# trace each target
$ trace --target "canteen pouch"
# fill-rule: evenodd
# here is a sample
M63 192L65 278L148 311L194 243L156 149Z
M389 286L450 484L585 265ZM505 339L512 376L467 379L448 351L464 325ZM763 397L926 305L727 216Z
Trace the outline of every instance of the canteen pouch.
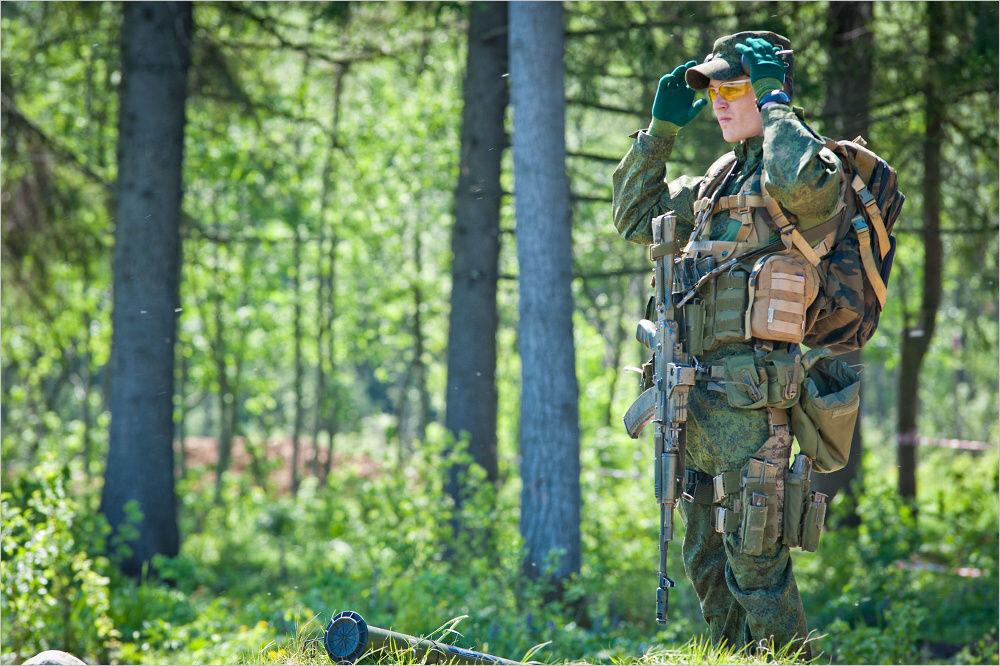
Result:
M803 517L808 499L811 473L811 462L808 457L802 454L797 454L785 476L783 516L783 543L790 548L801 546L801 535L803 523Z
M746 339L754 338L795 343L801 342L805 336L806 314L808 308L816 298L818 291L818 272L806 261L793 253L782 253L766 256L757 261L748 278L748 296L749 304L745 312L745 330Z
M817 348L807 352L802 361L806 376L802 384L802 394L799 402L789 409L792 430L799 444L801 452L811 458L816 471L826 473L838 470L847 464L860 403L861 378L859 374L839 358L829 358L830 352L829 348Z
M802 549L813 553L817 550L822 533L827 505L826 501L827 497L824 493L814 492L810 494L810 499L803 522L802 531Z

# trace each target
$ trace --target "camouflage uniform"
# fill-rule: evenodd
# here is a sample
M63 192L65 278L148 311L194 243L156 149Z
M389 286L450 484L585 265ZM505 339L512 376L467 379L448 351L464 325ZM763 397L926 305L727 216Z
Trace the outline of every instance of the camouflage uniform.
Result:
M681 502L686 529L683 545L684 570L696 589L713 642L739 646L773 636L776 646L807 635L805 615L793 574L789 550L779 538L757 555L742 554L740 530L721 534L714 529L712 503ZM833 216L841 197L841 166L839 160L801 120L800 111L779 103L762 109L764 135L747 139L734 147L736 166L720 195L761 193L762 179L767 192L798 219L799 228L809 228ZM686 468L701 479L743 468L752 456L773 461L786 468L791 451L791 437L787 426L772 427L766 409L735 409L718 386L699 381L689 392ZM652 243L651 219L670 210L677 215L677 238L688 238L696 223L696 201L713 193L701 191L708 176L683 176L665 183L665 168L676 138L662 138L641 130L633 134L634 142L613 175L613 212L616 229L627 241L647 245ZM732 210L714 213L702 238L717 241L735 241L745 221L731 217ZM723 363L726 358L755 352L753 341L708 345L697 360L704 365ZM720 505L732 509L735 495L728 495ZM762 239L758 230L756 241L763 244L777 238L777 233ZM763 208L753 213L759 231L760 216L767 213ZM759 177L762 164L767 176ZM731 158L720 160L726 166Z

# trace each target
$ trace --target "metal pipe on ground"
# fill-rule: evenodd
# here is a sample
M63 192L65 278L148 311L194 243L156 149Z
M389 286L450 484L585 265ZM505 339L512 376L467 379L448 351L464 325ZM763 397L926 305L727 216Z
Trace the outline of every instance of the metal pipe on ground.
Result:
M323 643L332 662L338 664L353 664L363 657L375 660L384 655L402 651L411 651L415 662L430 664L443 663L458 664L523 666L519 662L393 631L368 625L359 613L352 611L343 611L334 616L326 627Z

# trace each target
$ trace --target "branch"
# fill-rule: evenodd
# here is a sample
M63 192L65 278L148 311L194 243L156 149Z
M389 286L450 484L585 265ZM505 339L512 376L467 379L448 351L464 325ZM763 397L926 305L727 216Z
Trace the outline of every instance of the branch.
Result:
M998 234L998 227L981 227L977 228L973 227L948 229L930 229L922 227L913 229L903 228L894 228L892 234L898 234L902 233L906 234L910 233L932 235L956 235L979 234Z
M636 268L625 267L613 270L588 273L574 273L573 278L582 280L599 279L603 279L636 275L647 274L652 271L652 266L648 267Z
M571 193L570 200L574 201L590 202L611 204L613 199L609 196L576 195L572 194Z
M334 56L326 54L319 50L322 46L307 43L297 44L280 40L277 46L300 52L329 64L340 65L350 65L355 63L369 61L384 57L394 57L399 54L386 48L378 48L372 47L371 51L341 56ZM214 38L219 45L238 50L245 50L274 51L277 45L263 42L253 42Z
M577 105L598 110L631 115L632 116L642 116L646 112L640 112L634 109L631 109L593 102L588 100L567 97L565 101L569 104Z
M597 154L580 151L567 151L567 155L571 157L577 157L613 164L617 165L621 161L621 157L606 156Z
M103 177L98 174L86 164L85 160L69 149L61 145L22 113L16 105L6 94L1 94L0 99L0 108L19 124L28 130L40 140L54 155L70 162L88 178L110 191L111 183Z
M223 5L228 9L249 19L258 25L262 30L276 39L281 47L291 50L301 52L309 56L334 65L345 64L382 57L392 57L398 54L385 47L371 47L371 52L339 58L332 56L322 50L322 47L313 44L293 42L280 33L276 27L274 17L259 16L248 7L237 3L227 3Z
M637 23L582 30L568 30L564 33L566 38L597 36L612 34L618 34L629 31L636 30L647 30L655 28L666 28L675 30L682 25L675 21L647 21L642 23Z
M916 87L914 91L904 95L877 103L869 106L869 115L868 119L869 123L882 119L882 116L873 116L872 112L903 104L908 101L915 99L924 97L924 92ZM953 99L961 99L967 96L978 93L997 93L997 87L986 87L978 86L971 89L962 91L958 91L948 94L953 95ZM810 113L808 117L824 120L828 120L838 115L840 112L828 112L818 114Z

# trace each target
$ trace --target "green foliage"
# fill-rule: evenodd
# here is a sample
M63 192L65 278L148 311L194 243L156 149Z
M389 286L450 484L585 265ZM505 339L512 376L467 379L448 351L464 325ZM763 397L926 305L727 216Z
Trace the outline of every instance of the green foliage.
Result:
M751 27L789 34L796 50L796 100L824 132L826 3L567 3L567 162L573 197L575 344L580 387L583 565L558 602L545 602L550 587L521 578L519 537L517 295L512 196L503 199L497 377L500 480L495 489L471 466L466 483L475 490L461 508L469 533L451 534L455 508L442 490L444 467L464 455L443 430L452 193L458 173L465 5L450 3L197 3L186 133L183 268L178 339L177 436L218 437L228 416L249 457L223 476L221 503L215 503L211 463L190 461L177 484L184 546L179 556L154 563L160 579L125 580L111 566L118 551L96 513L108 418L112 228L108 193L115 176L120 5L113 3L3 3L3 245L0 356L3 493L3 662L52 646L101 661L132 663L327 663L309 641L338 609L357 608L372 624L424 635L463 615L447 640L516 659L536 645L539 661L758 663L781 655L738 656L691 639L704 625L680 564L681 525L669 552L669 570L680 583L671 596L671 623L661 630L652 623L657 521L646 444L627 439L618 420L637 392L623 366L642 363L631 333L649 292L644 249L624 245L609 226L610 172L629 144L628 133L647 124L657 79L681 62L705 56L716 36ZM828 637L816 643L834 661L997 663L997 462L995 450L982 455L922 449L916 508L895 497L893 427L899 351L904 322L917 308L922 277L922 84L928 73L923 3L875 3L871 146L898 168L906 197L888 303L878 333L865 351L866 476L861 496L862 526L827 532L818 554L795 553L795 566L811 625ZM997 76L995 3L950 3L945 11L945 66L954 96L945 137L944 220L946 239L943 303L922 376L919 434L997 442ZM303 443L331 441L336 461L329 479L308 471L297 496L286 494L287 464L267 447L292 431L296 403L307 411ZM726 148L707 114L685 127L666 174L699 173ZM417 335L423 338L425 382L414 372ZM502 178L505 191L515 191L508 150ZM982 578L957 577L957 566L984 570ZM307 373L296 387L296 348ZM53 454L68 473L38 463ZM430 427L415 406L427 395ZM912 570L917 562L946 570Z
M796 563L796 573L811 622L831 635L821 643L839 662L868 663L875 659L890 663L922 663L990 638L990 629L998 619L997 580L998 545L995 532L998 519L997 494L998 464L996 450L981 456L941 451L922 464L923 500L914 507L901 500L894 490L895 479L869 453L865 486L857 509L863 524L825 533L818 554L802 554ZM959 577L959 568L972 569L977 577ZM845 507L842 500L833 504L834 515Z
M837 618L829 628L830 641L833 649L840 659L849 663L911 664L920 661L920 653L913 638L927 614L925 609L911 602L893 602L885 612L885 625L872 626L862 625L853 629L845 620Z
M350 443L359 456L335 468L325 486L308 477L297 496L242 488L237 478L225 483L223 504L214 503L212 487L185 480L184 548L176 558L157 558L158 579L128 580L116 574L104 550L105 526L65 491L65 473L50 465L3 495L4 662L51 646L112 663L326 663L326 654L313 643L333 613L355 609L371 624L516 659L540 645L533 659L546 663L792 663L786 650L740 655L706 645L694 593L682 577L679 556L682 527L670 552L670 567L680 581L671 596L671 624L658 632L652 620L655 550L655 507L644 481L604 475L600 455L584 456L584 561L580 575L565 583L563 601L546 601L550 584L521 577L516 483L497 489L482 483L483 470L470 465L468 482L477 489L462 506L462 524L476 527L456 536L451 530L454 507L442 489L446 467L453 462L471 463L461 444L436 425L402 467L360 439ZM796 573L814 636L812 654L841 663L993 663L997 652L997 453L973 456L944 450L921 483L926 490L915 510L899 500L885 466L870 454L865 467L870 489L861 493L862 526L826 532L817 553L794 552ZM982 568L982 578L960 578L953 573L959 566ZM383 663L416 663L414 655L396 654ZM934 563L945 571L911 569L916 561ZM839 498L830 511L843 511Z
M2 588L0 607L3 613L3 662L17 661L44 649L63 649L87 658L106 661L109 647L120 634L111 617L110 584L116 575L102 548L109 529L101 517L82 511L77 501L66 494L66 470L50 460L39 467L34 478L20 480L11 491L2 493Z

